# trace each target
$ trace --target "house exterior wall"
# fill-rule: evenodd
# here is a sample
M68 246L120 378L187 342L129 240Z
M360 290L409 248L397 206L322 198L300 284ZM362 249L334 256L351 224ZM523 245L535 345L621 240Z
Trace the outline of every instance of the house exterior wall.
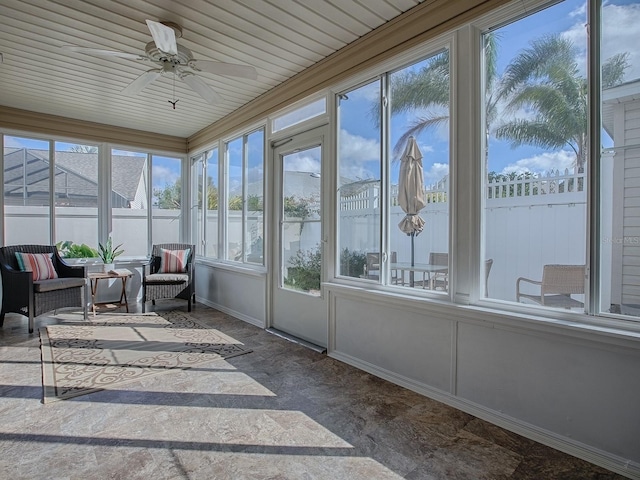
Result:
M619 106L618 111L622 117L623 134L615 139L623 139L616 147L625 147L616 151L616 161L620 158L624 171L624 182L617 185L623 185L623 228L621 237L622 257L621 280L622 304L640 306L640 149L640 99L632 102L627 102Z

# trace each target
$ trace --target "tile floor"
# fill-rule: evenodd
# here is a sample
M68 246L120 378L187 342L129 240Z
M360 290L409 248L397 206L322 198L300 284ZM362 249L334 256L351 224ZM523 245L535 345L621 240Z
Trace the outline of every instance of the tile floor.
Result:
M214 310L198 305L192 315L253 348L252 353L187 370L165 373L123 386L118 390L103 391L45 405L40 402L42 396L39 334L28 335L26 318L8 314L0 334L0 479L225 479L313 479L334 480L421 479L515 479L610 480L623 477L504 430L472 416L385 381ZM57 318L44 316L36 319L36 329L44 324L62 322L61 318L79 314L65 312ZM158 311L177 307L168 303L156 307Z

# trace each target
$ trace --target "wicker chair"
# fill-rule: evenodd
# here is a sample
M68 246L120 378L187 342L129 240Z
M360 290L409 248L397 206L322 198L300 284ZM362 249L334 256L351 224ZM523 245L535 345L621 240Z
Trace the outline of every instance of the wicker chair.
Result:
M13 245L0 248L0 272L2 276L2 308L0 312L0 326L3 325L5 314L11 312L22 314L28 317L29 334L34 331L34 318L47 312L67 307L82 307L85 321L87 319L86 288L86 270L84 266L73 266L66 264L60 256L55 246L43 245ZM59 278L54 279L34 281L32 273L20 271L15 252L32 253L52 253L52 262Z
M584 308L584 303L572 298L572 294L585 294L585 265L570 265L548 264L543 267L542 281L537 281L522 277L518 278L516 282L516 298L519 303L521 298L525 298L541 305L558 308ZM540 286L540 293L535 295L533 294L525 294L520 291L520 286L521 282L529 283Z
M174 243L167 243L153 245L151 261L148 265L143 266L142 285L143 292L142 307L142 312L145 313L146 302L151 301L154 306L157 299L180 298L188 301L188 311L190 312L195 299L194 271L193 264L195 245ZM161 261L161 249L172 250L183 250L190 249L187 259L186 266L186 271L183 273L160 273Z

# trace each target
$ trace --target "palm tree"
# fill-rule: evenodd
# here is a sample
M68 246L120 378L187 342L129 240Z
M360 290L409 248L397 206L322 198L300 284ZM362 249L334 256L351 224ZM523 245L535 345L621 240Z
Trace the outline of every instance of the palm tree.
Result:
M420 71L414 71L406 70L392 74L391 85L391 116L412 111L419 109L428 112L422 116L416 118L405 133L399 138L394 147L393 157L397 159L404 150L407 141L410 136L417 136L424 131L449 121L450 68L449 63L450 58L449 51L447 50L430 59ZM486 76L486 82L485 87L486 99L485 109L487 117L487 126L496 118L498 97L494 93L497 79L497 34L490 33L484 36L484 44ZM371 113L377 122L379 118L379 105L375 104Z
M552 149L557 149L569 146L576 155L575 164L579 171L583 171L587 158L588 147L587 142L588 96L586 78L580 75L577 62L578 55L575 47L569 39L556 35L549 35L531 42L531 46L517 55L507 67L501 81L498 97L505 100L507 110L512 112L522 110L532 114L525 117L515 118L504 123L496 129L495 134L498 139L510 141L513 148L526 144ZM628 65L628 52L610 58L602 66L602 85L608 87L621 83Z
M499 105L506 101L506 108L516 111L521 108L528 109L532 114L532 118L516 118L497 127L495 134L498 139L511 141L512 148L526 144L550 148L561 148L569 145L576 154L576 167L583 168L586 161L587 107L587 83L585 77L580 76L577 64L577 51L570 41L558 35L548 36L531 42L531 47L523 51L511 61L502 77L498 76L497 67L498 36L494 32L484 36L485 68L485 120L487 136L498 115ZM409 136L416 136L427 129L441 124L449 120L449 113L434 113L449 109L449 52L446 51L432 58L419 72L405 71L393 75L391 85L391 115L406 113L419 109L427 112L412 123L394 146L394 158L399 158ZM621 83L628 65L628 53L614 55L602 64L602 86L606 88ZM379 106L375 105L372 111L375 119L379 118Z

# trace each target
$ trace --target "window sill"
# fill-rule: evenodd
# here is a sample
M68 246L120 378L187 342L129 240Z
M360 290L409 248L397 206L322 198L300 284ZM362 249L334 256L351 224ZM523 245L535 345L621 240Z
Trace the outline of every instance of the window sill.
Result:
M202 265L203 266L227 271L255 276L266 276L266 269L264 266L260 265L247 264L235 262L230 262L202 257L197 257L195 261L196 266Z

